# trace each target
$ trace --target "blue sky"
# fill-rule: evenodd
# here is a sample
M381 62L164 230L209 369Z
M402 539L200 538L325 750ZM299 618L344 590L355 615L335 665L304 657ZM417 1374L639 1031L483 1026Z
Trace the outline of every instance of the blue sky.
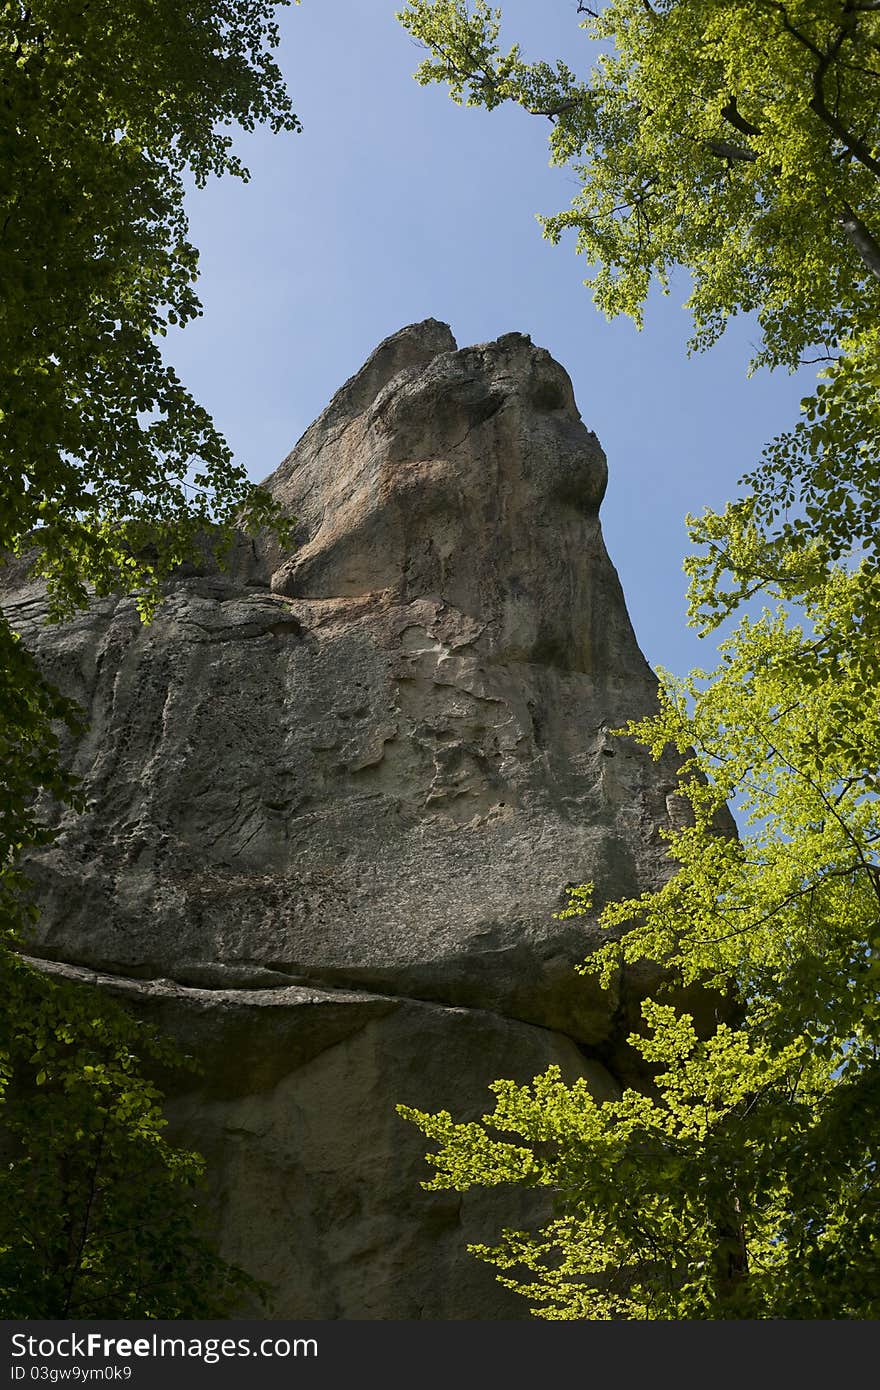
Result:
M422 88L411 79L421 52L394 19L395 0L307 0L283 12L279 59L305 130L295 137L258 132L239 141L253 176L248 186L228 178L191 193L191 236L201 252L202 319L166 341L168 354L255 478L266 477L379 340L406 324L431 316L449 322L461 346L514 330L528 333L569 370L583 419L598 435L608 455L610 479L602 516L608 549L621 577L640 644L651 663L682 672L694 664L712 665L713 653L686 626L682 561L687 545L683 516L726 501L769 437L792 421L811 377L745 376L756 330L736 322L712 352L688 359L684 277L671 296L652 300L642 334L623 318L610 324L598 313L582 283L588 269L567 242L555 248L543 240L535 215L566 207L577 187L572 173L548 167L548 122L505 107L493 113L457 108L440 87ZM531 57L563 57L579 72L586 72L591 46L579 30L575 0L507 0L504 33Z

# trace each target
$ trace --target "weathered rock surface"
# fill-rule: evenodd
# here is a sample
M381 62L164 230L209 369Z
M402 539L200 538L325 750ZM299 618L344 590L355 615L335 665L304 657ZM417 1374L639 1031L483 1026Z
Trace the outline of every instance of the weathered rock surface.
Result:
M617 1093L608 1072L561 1035L503 1019L494 1013L337 991L326 992L298 987L258 990L198 990L163 982L134 982L64 966L51 968L69 977L99 983L180 1040L203 1062L206 1077L198 1088L173 1098L167 1110L175 1129L206 1156L213 1187L212 1217L224 1255L269 1283L275 1289L269 1315L309 1319L516 1319L525 1316L522 1301L499 1287L486 1267L464 1253L467 1242L495 1243L502 1224L521 1229L541 1209L534 1194L425 1193L425 1139L394 1112L397 1101L477 1115L487 1109L489 1082L511 1072L526 1080L556 1062L568 1080L585 1074L601 1098Z
M102 599L64 628L43 626L44 591L10 570L1 602L55 681L86 707L91 731L70 754L92 804L86 815L65 818L57 841L33 860L43 911L33 954L101 974L211 1059L209 1081L172 1103L176 1119L212 1162L224 1252L276 1286L275 1316L328 1318L521 1317L463 1244L498 1230L497 1205L420 1192L422 1140L395 1116L394 1102L480 1113L493 1076L530 1077L554 1060L611 1091L619 1041L637 991L604 993L572 971L598 937L589 920L555 921L567 885L593 878L598 902L655 884L666 871L660 829L670 821L676 763L659 764L609 731L652 707L656 682L638 649L597 519L607 472L600 444L581 422L565 370L521 334L458 351L448 327L429 319L384 342L266 483L297 519L298 546L289 554L242 539L229 570L190 567L174 580L152 625L140 625L132 599Z

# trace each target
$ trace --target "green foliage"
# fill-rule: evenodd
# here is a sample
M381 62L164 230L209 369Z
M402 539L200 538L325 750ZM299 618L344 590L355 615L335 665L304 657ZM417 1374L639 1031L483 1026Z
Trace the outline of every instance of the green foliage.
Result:
M25 846L44 842L49 834L34 803L34 789L40 787L58 799L75 800L75 784L69 773L59 766L57 727L62 721L75 730L81 727L78 707L43 681L30 654L5 621L0 621L0 707L3 711L3 721L0 725L0 761L4 774L0 790L0 865L11 865Z
M567 1088L552 1069L530 1088L497 1082L498 1108L478 1125L454 1125L449 1117L408 1113L439 1146L433 1187L516 1181L552 1188L561 1215L538 1236L509 1232L496 1250L478 1249L541 1316L557 1318L875 1318L880 1310L880 1211L875 1161L880 1144L880 873L875 849L880 841L880 704L875 640L829 663L823 651L827 632L845 628L864 601L863 574L836 570L808 610L808 632L781 613L743 620L721 649L722 663L711 678L663 679L661 714L626 729L657 753L671 743L686 755L682 776L695 823L667 835L678 870L658 892L606 905L599 920L613 937L581 967L611 984L625 961L658 960L674 981L736 988L744 1007L742 1021L700 1041L689 1018L653 1001L644 1006L647 1035L629 1039L655 1074L655 1088L598 1106L582 1082ZM746 826L741 840L724 838L714 826L718 806L735 794ZM590 897L575 889L570 912L584 912Z
M534 1315L548 1319L676 1319L877 1317L880 1261L874 1181L877 1093L853 1080L839 1086L825 1126L815 1116L826 1094L824 1065L799 1044L777 1050L744 1031L722 1026L709 1040L698 1041L689 1018L654 1002L644 1005L648 1034L633 1040L649 1062L662 1067L652 1097L628 1089L620 1099L597 1105L584 1081L566 1086L553 1066L529 1086L495 1082L496 1110L472 1125L455 1124L446 1111L434 1116L400 1108L440 1149L429 1157L438 1172L428 1188L466 1188L516 1182L553 1191L560 1214L537 1234L505 1230L498 1246L470 1248L501 1271L501 1283L528 1298ZM837 1143L846 1136L845 1165Z
M85 603L89 584L101 592L146 587L155 595L157 580L189 552L206 523L244 514L260 525L275 514L269 499L250 485L210 420L162 359L158 338L201 313L194 291L198 254L187 238L183 178L188 170L200 184L211 174L248 175L232 149L231 122L250 130L261 120L276 130L299 127L270 51L278 39L273 13L279 0L196 0L183 6L172 0L96 0L86 5L64 0L9 0L0 19L0 73L4 112L0 185L0 279L5 287L0 313L0 447L4 463L0 496L0 551L16 552L39 541L41 570L48 576L59 614Z
M586 83L564 66L525 62L517 45L503 55L498 44L500 12L479 0L471 9L461 0L411 0L399 19L430 52L417 74L419 82L447 81L454 100L492 108L507 100L553 120L550 144L553 163L572 166L580 185L570 209L543 222L554 241L568 226L577 230L578 250L596 264L591 283L602 310L638 315L651 276L663 278L678 264L692 270L696 346L716 339L730 315L743 309L757 312L765 337L762 360L791 365L805 348L852 331L854 311L870 323L864 297L878 268L842 221L846 208L868 228L878 211L875 103L880 16L869 7L833 0L666 0L654 7L639 0L612 0L581 25L599 49ZM834 113L826 109L833 89Z
M6 950L0 956L0 975L6 1007L0 1030L0 1088L5 1120L0 1150L0 1314L5 1318L180 1318L225 1316L234 1297L257 1289L253 1281L219 1259L199 1230L193 1198L205 1167L198 1155L171 1145L165 1137L160 1094L144 1073L144 1066L181 1066L171 1046L93 989L49 979Z
M583 26L601 46L588 83L498 49L498 13L486 6L411 0L402 21L431 50L419 80L447 80L456 99L491 107L506 99L553 118L552 158L575 166L581 186L570 211L544 221L551 239L575 227L580 251L597 264L592 291L601 309L639 316L650 285L679 264L691 272L695 349L709 346L736 312L754 312L764 335L755 365L794 367L812 354L825 366L796 426L773 441L745 483L750 491L723 511L691 519L691 621L707 635L732 618L716 668L679 681L663 672L660 711L626 729L654 753L676 747L693 823L666 836L676 871L660 890L601 909L609 939L582 967L610 984L626 962L659 961L672 983L736 991L740 1016L701 1039L689 1019L658 999L644 1005L645 1029L629 1039L646 1063L647 1089L598 1106L581 1083L566 1087L553 1069L528 1087L496 1082L497 1109L474 1125L404 1110L440 1146L431 1156L437 1188L519 1182L552 1190L558 1217L540 1233L506 1232L499 1247L475 1250L547 1318L873 1318L880 1312L880 1212L876 1166L880 1143L880 479L879 250L873 229L880 223L880 11L848 0L613 0ZM719 835L717 810L733 799L742 814L740 839ZM591 886L583 886L562 916L588 910ZM757 617L748 600L771 601Z
M1 0L0 22L0 565L22 555L48 582L54 621L87 604L90 593L135 592L143 618L150 617L168 572L207 543L222 551L237 526L287 528L271 498L253 486L208 417L162 358L160 339L202 312L194 290L198 253L189 241L184 199L186 176L201 186L212 173L249 177L233 148L232 126L299 129L272 52L279 41L275 13L284 0ZM20 856L51 839L46 812L49 803L82 804L75 780L59 761L59 730L82 731L82 713L46 681L4 617L0 617L0 971L6 1006L0 1038L4 1169L0 1181L0 1283L5 1317L220 1315L243 1277L224 1268L195 1232L191 1189L201 1175L201 1160L164 1140L158 1093L145 1076L150 1065L170 1062L169 1050L135 1021L87 992L48 981L15 955L31 914Z

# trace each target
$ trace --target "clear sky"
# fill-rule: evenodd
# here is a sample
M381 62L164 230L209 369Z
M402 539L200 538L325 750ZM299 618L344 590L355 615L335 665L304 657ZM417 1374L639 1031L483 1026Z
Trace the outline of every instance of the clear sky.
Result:
M304 128L300 135L255 134L239 141L253 180L216 182L190 196L191 236L201 252L202 319L166 342L170 357L255 478L265 477L382 338L411 322L433 316L449 323L461 347L519 330L552 353L570 372L583 419L598 435L608 455L610 479L602 516L608 548L620 574L637 634L648 660L680 673L696 664L713 665L713 653L685 626L685 513L724 504L772 434L792 423L811 376L745 376L756 334L752 324L735 323L712 353L688 359L684 277L669 297L652 300L642 334L626 319L609 323L598 313L582 283L588 270L568 242L554 248L543 239L534 215L567 207L577 185L571 172L548 168L548 121L506 107L491 113L455 107L441 87L422 88L411 79L422 53L395 20L395 0L307 0L282 13L283 42L278 56ZM506 0L504 33L531 57L564 57L576 71L586 72L591 46L579 29L575 0Z

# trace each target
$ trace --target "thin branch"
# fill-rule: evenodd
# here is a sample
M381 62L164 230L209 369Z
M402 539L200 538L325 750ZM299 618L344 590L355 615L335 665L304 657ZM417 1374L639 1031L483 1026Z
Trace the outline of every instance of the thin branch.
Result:
M83 1215L80 1236L65 1292L65 1301L61 1317L69 1319L74 1287L82 1269L83 1256L90 1227L92 1209L97 1191L98 1177L109 1120L109 1113L105 1112L102 1126L98 1138L89 1181L89 1188L85 1211Z
M867 874L875 895L880 901L880 867L866 858L863 848L858 839L854 836L850 827L837 808L837 804L828 797L820 786L805 772L796 766L768 741L767 746L772 755L780 759L797 776L801 777L820 799L830 814L837 823L854 850L861 866Z
M814 112L859 162L876 176L880 177L880 161L875 158L869 146L860 138L852 134L829 108L826 99L824 81L828 70L837 58L845 41L853 37L855 18L839 30L829 49L823 51L810 37L791 22L785 4L778 0L764 0L767 4L779 14L784 30L816 58L817 64L813 74L813 95L809 105ZM857 8L855 4L849 3L844 6L844 14L852 15Z
M825 101L824 91L817 73L814 77L814 95L809 104L811 108L836 136L851 154L866 168L876 176L880 178L880 160L875 159L868 145L861 139L850 132L828 108Z
M839 870L828 871L816 882L793 891L782 898L767 912L756 920L741 925L719 936L710 937L704 936L694 937L695 942L702 945L715 944L756 931L772 920L785 908L813 893L817 886L821 886L832 879L843 878L850 878L862 868L862 864L853 864ZM726 920L723 912L718 912L721 919ZM745 905L740 911L748 911Z

